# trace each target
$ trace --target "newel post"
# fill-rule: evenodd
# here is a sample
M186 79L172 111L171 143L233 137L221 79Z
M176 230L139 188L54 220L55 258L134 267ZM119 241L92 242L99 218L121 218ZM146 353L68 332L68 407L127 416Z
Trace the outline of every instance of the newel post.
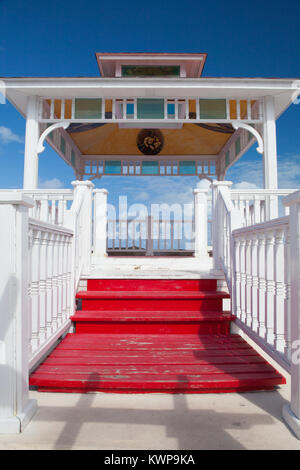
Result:
M108 191L105 189L95 189L94 192L94 256L98 257L102 257L107 256L107 199Z
M39 132L38 109L39 101L37 96L29 96L27 104L26 129L25 138L24 163L24 169L23 188L32 190L37 188L38 184L38 158L37 147L39 136Z
M80 245L83 258L83 269L82 274L86 274L86 275L90 273L91 263L92 235L92 214L93 192L94 185L90 180L84 181L80 181L76 180L71 183L74 189L74 202L76 199L77 193L84 190L84 195L82 205L80 209L79 218L79 225L78 242Z
M207 197L208 189L194 189L194 209L195 231L195 256L198 257L203 256L207 256L208 234L208 220L207 201Z
M211 185L212 193L212 235L213 257L213 261L214 269L220 269L220 252L221 254L220 245L222 239L220 235L224 229L223 223L225 222L221 219L220 208L218 202L219 192L220 188L225 188L229 196L230 189L233 183L229 181L213 181Z
M299 352L300 348L300 191L297 191L283 199L284 206L289 206L290 210L289 224L290 228L290 246L291 254L290 258L291 300L291 343L292 347L291 364L291 403L283 406L283 417L286 422L300 440L300 356Z
M37 406L35 400L29 400L28 368L30 309L29 311L28 288L29 257L28 244L28 209L34 206L33 200L21 193L10 192L0 193L0 219L1 223L0 238L0 368L0 433L20 433L35 413Z

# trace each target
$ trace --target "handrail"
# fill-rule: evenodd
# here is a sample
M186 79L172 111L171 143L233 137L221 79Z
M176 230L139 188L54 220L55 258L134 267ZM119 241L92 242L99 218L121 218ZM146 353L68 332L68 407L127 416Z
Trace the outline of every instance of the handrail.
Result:
M237 318L236 323L253 340L282 366L289 372L291 360L291 315L290 292L291 286L290 271L291 265L289 217L285 216L262 223L238 229L232 232L233 244L232 260L233 266L233 311Z

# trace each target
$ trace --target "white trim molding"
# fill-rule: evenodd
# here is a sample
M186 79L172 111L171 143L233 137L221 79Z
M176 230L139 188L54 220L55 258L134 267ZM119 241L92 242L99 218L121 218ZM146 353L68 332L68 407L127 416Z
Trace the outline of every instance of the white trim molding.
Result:
M248 131L253 134L256 139L258 143L258 147L256 149L258 153L263 154L264 150L264 145L262 136L259 133L256 129L249 125L240 121L234 121L232 124L233 128L236 130L238 130L240 128L246 129Z
M43 145L44 142L47 136L54 130L60 128L62 128L66 130L70 125L71 123L71 121L63 121L56 123L46 128L44 132L41 135L38 141L37 148L37 154L38 154L42 153L45 149L45 147Z

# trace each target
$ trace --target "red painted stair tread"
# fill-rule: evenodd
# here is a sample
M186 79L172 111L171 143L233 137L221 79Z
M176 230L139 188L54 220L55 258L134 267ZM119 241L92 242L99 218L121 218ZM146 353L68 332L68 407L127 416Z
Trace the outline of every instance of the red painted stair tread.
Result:
M230 333L230 323L236 319L231 313L223 311L223 300L231 297L225 292L217 291L217 279L155 279L88 279L86 291L77 292L78 309L72 317L76 333L68 334L30 376L30 385L41 391L63 392L158 393L211 393L271 390L277 385L285 383L285 379L241 337Z
M101 346L101 335L83 335L69 334L65 341L78 352L78 347L81 343L89 346L89 355L93 359L97 353L97 361L90 361L79 353L75 359L74 363L68 363L67 358L70 350L62 348L63 342L35 372L31 375L30 384L42 391L48 390L76 392L98 391L123 393L136 392L150 392L161 391L171 393L182 391L198 393L240 391L262 389L270 389L279 384L284 383L283 377L240 338L233 335L227 337L208 335L203 339L204 347L210 345L218 356L210 356L207 349L200 349L200 353L205 354L207 358L203 361L199 355L199 345L194 337L183 340L176 334L177 341L192 347L184 352L189 354L189 362L186 363L181 351L176 348L176 339L152 335L147 342L147 336L113 335L106 339L106 343L110 342L111 349L116 353L116 345L123 347L122 362L118 354L108 356L109 350L105 349L105 344ZM144 351L149 353L146 357L139 347L146 344L158 346L159 341L171 349L150 350ZM231 362L225 361L220 348L222 344ZM142 353L138 361L134 361L134 354ZM107 361L107 358L113 359L108 363L100 364L101 360ZM126 344L138 349L126 350ZM245 356L239 354L246 351L251 354ZM94 349L98 338L99 342L98 349ZM232 350L232 345L238 346ZM56 357L60 350L60 357Z

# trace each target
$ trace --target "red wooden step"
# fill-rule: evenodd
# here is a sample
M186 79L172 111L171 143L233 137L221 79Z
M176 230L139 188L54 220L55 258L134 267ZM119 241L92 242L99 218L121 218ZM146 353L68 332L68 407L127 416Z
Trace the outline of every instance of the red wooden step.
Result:
M241 338L234 335L227 336L219 335L203 335L198 338L194 335L99 335L69 334L47 359L30 377L30 385L35 386L41 391L78 392L97 391L123 393L149 393L158 392L177 393L181 392L198 393L268 390L279 384L285 383L285 379ZM184 351L177 348L184 347Z
M212 291L200 291L198 292L192 291L121 291L82 291L77 293L76 298L81 300L83 310L119 310L129 311L138 310L142 311L144 310L151 311L155 310L174 311L182 310L189 311L218 311L222 310L222 301L226 298L230 298L229 294L224 292Z
M71 318L76 326L76 333L141 333L167 333L171 334L178 333L184 334L189 333L198 333L229 334L230 330L230 322L235 318L228 312L224 313L215 311L202 313L194 311L188 312L184 312L177 311L173 312L165 311L136 311L132 312L122 311L97 311L88 310L84 311L77 311Z
M87 290L92 291L165 291L163 290L172 291L216 291L217 287L217 279L190 279L192 280L184 279L89 279L87 282Z

